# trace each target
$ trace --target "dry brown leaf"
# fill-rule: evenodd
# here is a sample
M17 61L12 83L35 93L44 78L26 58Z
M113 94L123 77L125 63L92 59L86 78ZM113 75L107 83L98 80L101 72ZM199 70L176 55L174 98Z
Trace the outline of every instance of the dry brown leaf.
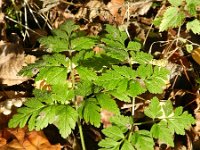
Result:
M28 127L26 127L21 129L19 128L13 129L9 129L5 128L1 133L0 142L0 149L3 150L16 150L14 149L21 150L56 150L60 150L61 148L60 144L52 145L50 143L45 136L42 131L33 131L29 132L27 128Z
M21 145L17 139L14 139L6 145L4 146L8 149L13 149L20 150L24 150L24 148L22 144Z
M6 146L7 140L5 138L0 137L0 147L4 146L5 144Z
M112 1L108 3L107 6L107 7L114 19L114 21L118 24L122 24L124 19L124 16L126 12L126 8L124 4L124 0L110 0Z
M39 149L28 140L25 140L23 143L24 148L27 150L37 150Z
M46 138L44 134L40 131L31 131L33 132L29 132L27 138L31 143L37 147L38 147L42 144L44 144L48 143L49 145L49 142Z
M45 136L42 131L31 131L33 132L29 132L27 138L30 142L30 143L39 149L47 149L52 150L50 149L58 150L60 149L60 145L59 144L55 145L51 145Z
M19 84L28 79L25 77L18 76L17 73L21 70L24 63L24 53L22 47L21 48L18 44L3 42L5 41L0 41L0 84L5 84L10 86L12 85Z
M105 129L106 128L108 127L111 126L110 117L111 117L115 114L114 113L104 109L102 109L101 112L101 121Z
M15 129L7 129L8 132L15 137L20 144L22 144L25 137L25 128L19 128Z

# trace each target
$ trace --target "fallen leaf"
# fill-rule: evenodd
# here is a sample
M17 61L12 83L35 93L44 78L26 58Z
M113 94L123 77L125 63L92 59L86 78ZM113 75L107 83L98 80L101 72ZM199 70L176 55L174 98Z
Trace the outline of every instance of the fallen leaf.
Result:
M15 149L20 150L61 150L61 148L60 144L52 145L51 144L46 137L43 132L44 131L28 131L28 128L26 127L22 128L17 128L13 129L5 128L1 131L0 138L0 149L3 150L11 150Z
M24 63L24 53L22 47L19 45L14 43L10 43L2 41L0 41L0 84L5 84L9 86L22 83L23 82L27 80L27 78L26 77L18 76L17 73L21 70Z
M114 113L104 109L102 110L101 111L101 121L105 129L106 128L108 127L111 126L110 117L111 117L115 114Z

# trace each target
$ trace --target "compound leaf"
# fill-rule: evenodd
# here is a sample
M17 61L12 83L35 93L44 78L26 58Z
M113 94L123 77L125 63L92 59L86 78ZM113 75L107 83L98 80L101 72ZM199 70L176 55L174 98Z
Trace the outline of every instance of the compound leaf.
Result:
M79 96L84 96L84 97L89 95L92 94L94 86L93 86L92 82L87 80L84 80L80 82L77 84L77 89L75 90L75 94Z
M88 49L92 49L92 48L95 44L96 43L96 39L91 37L87 37L83 36L85 37L79 37L72 40L71 41L71 48L74 50L80 51L81 50Z
M160 105L160 103L157 97L153 97L155 98L151 99L151 101L150 105L146 108L145 109L144 111L145 115L153 119L161 117L163 114L162 109Z
M125 140L120 150L134 150L134 148L132 144L127 140Z
M136 76L136 74L134 70L132 70L132 68L125 66L119 66L113 65L112 67L116 72L122 76L123 76L129 79L134 79Z
M48 126L48 124L51 124L55 121L56 117L55 119L56 113L56 106L55 105L49 106L48 106L44 108L39 112L36 122L35 126L37 127L34 129L39 130L40 130Z
M181 5L183 0L169 0L170 4L177 7Z
M153 137L160 140L160 142L164 142L164 143L168 144L173 147L174 145L173 138L174 140L173 136L173 133L171 131L167 126L167 124L164 120L160 122L156 124L155 124L152 126L150 131Z
M168 77L167 79L169 71L166 69L161 67L155 66L154 69L152 76L148 78L144 81L147 88L151 93L162 93L164 88L165 88L166 84L167 80L168 82Z
M141 150L153 150L154 148L154 142L150 132L146 130L140 130L135 132L134 132L132 136L131 137L131 142L134 146L136 149Z
M200 34L200 21L196 19L194 19L194 20L187 23L186 26L187 30L193 30L191 31L195 34Z
M86 123L89 123L95 126L95 127L99 127L100 125L100 107L99 107L97 102L96 99L92 98L88 98L90 99L85 100L78 109L78 110L80 117L84 119Z
M59 129L59 132L63 138L67 138L70 133L71 133L72 129L74 129L76 125L76 123L78 119L78 115L76 110L70 106L66 105L60 105L56 107L56 119L53 124Z
M177 133L175 134L185 135L185 129L189 129L187 128L191 127L191 124L195 124L195 120L190 113L189 115L188 112L184 111L186 112L180 113L181 112L180 110L178 114L177 111L177 109L182 109L180 106L180 108L176 108L175 112L173 116L169 116L169 118L167 120L168 126L171 131Z
M131 129L131 127L133 124L133 119L131 117L120 115L116 115L110 118L110 122L114 125L119 127L122 131L124 134L130 127Z
M137 71L137 76L144 80L148 77L149 77L153 74L153 70L152 65L148 64L149 65L141 65L138 67L136 73Z
M139 51L141 48L141 44L137 42L132 41L128 43L128 47L127 48L128 50Z
M116 114L120 114L120 111L117 105L115 100L112 99L110 95L106 94L99 94L98 96L97 94L97 99L101 107L102 108L112 112Z
M34 113L38 114L41 110L41 109L45 107L45 106L42 102L38 100L33 98L34 99L29 99L25 104L26 107L19 108L17 111L18 113L13 116L12 119L10 119L8 126L12 128L14 128L18 126L18 124L20 128L23 128L25 126L29 119L33 114ZM35 122L34 121L32 125L29 126L35 126Z
M79 75L81 79L82 80L86 80L91 81L96 79L97 77L96 73L92 70L84 67L78 67L77 70Z
M105 73L101 75L103 76L101 76L95 81L97 85L102 86L106 89L109 90L114 90L118 85L121 80L123 80L124 77L119 74L117 74L119 73L113 70L109 70Z
M69 50L68 49L69 44L68 46L68 41L67 39L63 39L55 36L46 36L48 37L43 37L39 39L39 42L47 48L48 52L58 52L56 53L60 52L65 51Z
M36 81L43 80L45 80L48 84L52 85L57 84L62 84L66 82L67 74L67 68L63 67L53 67L55 66L47 67L47 66L44 68L42 68L36 78Z
M129 84L128 94L133 97L135 97L145 92L146 90L146 88L141 85L138 81L131 81Z
M100 148L99 150L119 150L119 147L121 143L114 140L115 139L110 138L106 138L102 140L98 143L98 147L99 146L104 148Z
M107 137L112 139L116 141L117 141L124 138L124 135L122 131L119 127L115 126L111 126L102 130L102 133L107 136Z
M143 64L148 64L152 61L153 57L151 54L142 52L143 51L139 51L135 52L131 51L130 53L132 57L132 61L134 61L131 63L135 64L133 63L138 63L142 65Z
M165 12L163 18L161 22L159 31L161 32L167 30L167 29L172 27L172 28L176 27L180 27L182 25L185 18L185 16L184 12L180 11L178 7L169 7Z

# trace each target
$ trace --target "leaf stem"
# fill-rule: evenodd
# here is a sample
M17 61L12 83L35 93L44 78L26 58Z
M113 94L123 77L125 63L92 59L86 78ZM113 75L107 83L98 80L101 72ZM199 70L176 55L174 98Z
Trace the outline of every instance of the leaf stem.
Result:
M77 122L78 126L80 135L81 142L82 150L86 150L84 138L82 127L80 120L79 118ZM71 63L71 67L70 65L71 69L71 77L72 89L75 90L75 81L76 83L75 78L75 72L73 71L75 71L72 64L72 60ZM76 102L76 98L73 98L72 100L74 103L77 111L78 105ZM70 54L70 58L72 56L71 52Z
M132 100L132 116L134 116L135 106L135 97L133 97Z
M134 123L134 126L138 126L141 125L154 123L159 121L161 120L151 120L142 122L136 123Z
M82 127L80 120L78 118L78 122L77 122L80 134L81 143L82 147L82 150L86 150L86 148L84 138Z

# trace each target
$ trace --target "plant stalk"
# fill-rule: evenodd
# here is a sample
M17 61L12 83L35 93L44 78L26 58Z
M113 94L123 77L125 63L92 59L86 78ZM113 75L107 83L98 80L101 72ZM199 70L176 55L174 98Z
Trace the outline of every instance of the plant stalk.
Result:
M82 149L82 150L86 150L86 148L84 138L82 127L80 120L77 121L79 122L77 122L80 134L81 143Z
M82 126L79 118L77 122L78 126L80 135L81 142L82 150L86 150L85 142L83 133ZM75 82L75 76L74 69L72 65L72 61L71 64L71 76L72 88L75 89L75 84L76 80ZM76 102L76 100L77 99L73 98L73 101L75 105L77 111L78 105ZM71 54L70 55L71 57Z

